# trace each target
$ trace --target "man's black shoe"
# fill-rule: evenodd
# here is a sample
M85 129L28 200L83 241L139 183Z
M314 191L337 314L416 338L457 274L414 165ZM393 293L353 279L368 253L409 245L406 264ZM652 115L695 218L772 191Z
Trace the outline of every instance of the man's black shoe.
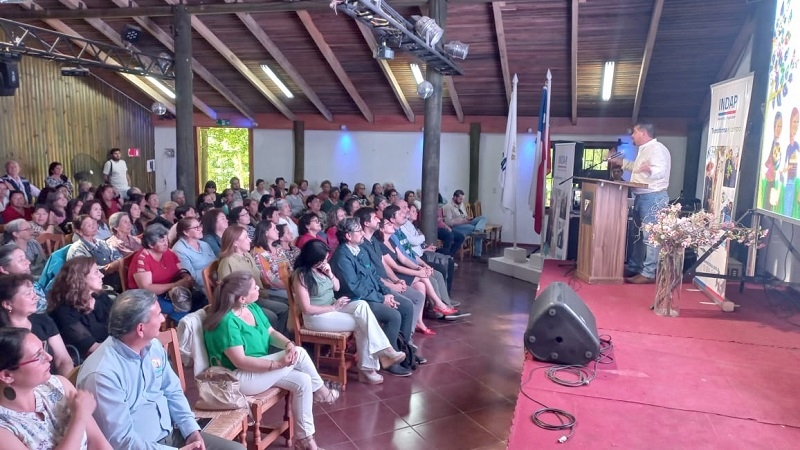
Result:
M637 275L640 272L633 271L626 268L624 271L624 278L631 278Z
M415 355L419 364L425 364L428 362L427 358L426 358L418 353Z
M404 367L399 364L395 364L385 370L389 373L395 376L402 377L406 377L412 374L411 370Z

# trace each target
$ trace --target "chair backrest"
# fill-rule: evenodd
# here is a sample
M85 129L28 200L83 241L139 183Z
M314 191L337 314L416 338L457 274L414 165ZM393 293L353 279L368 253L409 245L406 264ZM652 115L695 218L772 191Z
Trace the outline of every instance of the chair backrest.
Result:
M214 301L214 291L216 287L217 281L217 272L219 265L219 258L210 264L205 268L201 271L206 296L209 305L212 305Z
M63 246L65 242L65 238L63 234L47 233L41 233L36 239L42 247L45 253L48 257L54 251Z
M136 253L133 253L123 257L121 265L119 269L119 273L121 285L123 292L128 289L127 284L127 273L132 259Z
M473 209L471 204L465 202L464 205L466 214L469 216L475 217L475 214L473 214Z
M300 344L300 335L299 331L303 328L302 312L294 297L291 272L288 262L284 262L279 265L279 275L286 288L289 310L289 324L295 332L296 341Z
M474 217L478 217L482 215L482 209L480 200L476 200L473 204L472 209L473 209Z
M66 378L71 382L73 386L77 386L77 382L78 374L80 369L80 365L78 365L73 368L67 376Z
M159 333L158 338L159 340L166 350L172 367L175 372L178 376L183 390L186 391L186 384L178 341L176 330L173 327Z

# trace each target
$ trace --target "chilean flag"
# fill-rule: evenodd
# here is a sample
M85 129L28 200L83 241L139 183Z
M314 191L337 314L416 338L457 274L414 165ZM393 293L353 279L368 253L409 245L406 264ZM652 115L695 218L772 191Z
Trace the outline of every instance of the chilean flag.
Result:
M534 225L534 229L537 234L541 234L545 215L544 210L545 193L546 189L545 184L546 177L551 171L550 148L550 118L549 114L550 108L551 74L550 70L547 70L547 82L543 88L536 143L536 160L534 166L534 170L529 197L529 208L533 211Z

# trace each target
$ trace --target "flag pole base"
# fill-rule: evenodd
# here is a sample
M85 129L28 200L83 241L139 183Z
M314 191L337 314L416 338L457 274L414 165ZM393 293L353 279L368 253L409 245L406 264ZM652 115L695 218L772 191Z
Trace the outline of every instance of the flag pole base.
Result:
M508 247L504 249L504 254L503 258L510 261L517 263L525 263L527 255L527 250L523 248L514 246L516 247Z

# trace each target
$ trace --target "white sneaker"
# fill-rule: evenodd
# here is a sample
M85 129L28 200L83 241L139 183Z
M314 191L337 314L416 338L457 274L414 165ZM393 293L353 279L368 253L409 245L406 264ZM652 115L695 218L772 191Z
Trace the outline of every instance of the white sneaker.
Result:
M374 385L381 384L384 380L383 376L378 373L374 370L371 369L367 370L359 370L359 382Z

